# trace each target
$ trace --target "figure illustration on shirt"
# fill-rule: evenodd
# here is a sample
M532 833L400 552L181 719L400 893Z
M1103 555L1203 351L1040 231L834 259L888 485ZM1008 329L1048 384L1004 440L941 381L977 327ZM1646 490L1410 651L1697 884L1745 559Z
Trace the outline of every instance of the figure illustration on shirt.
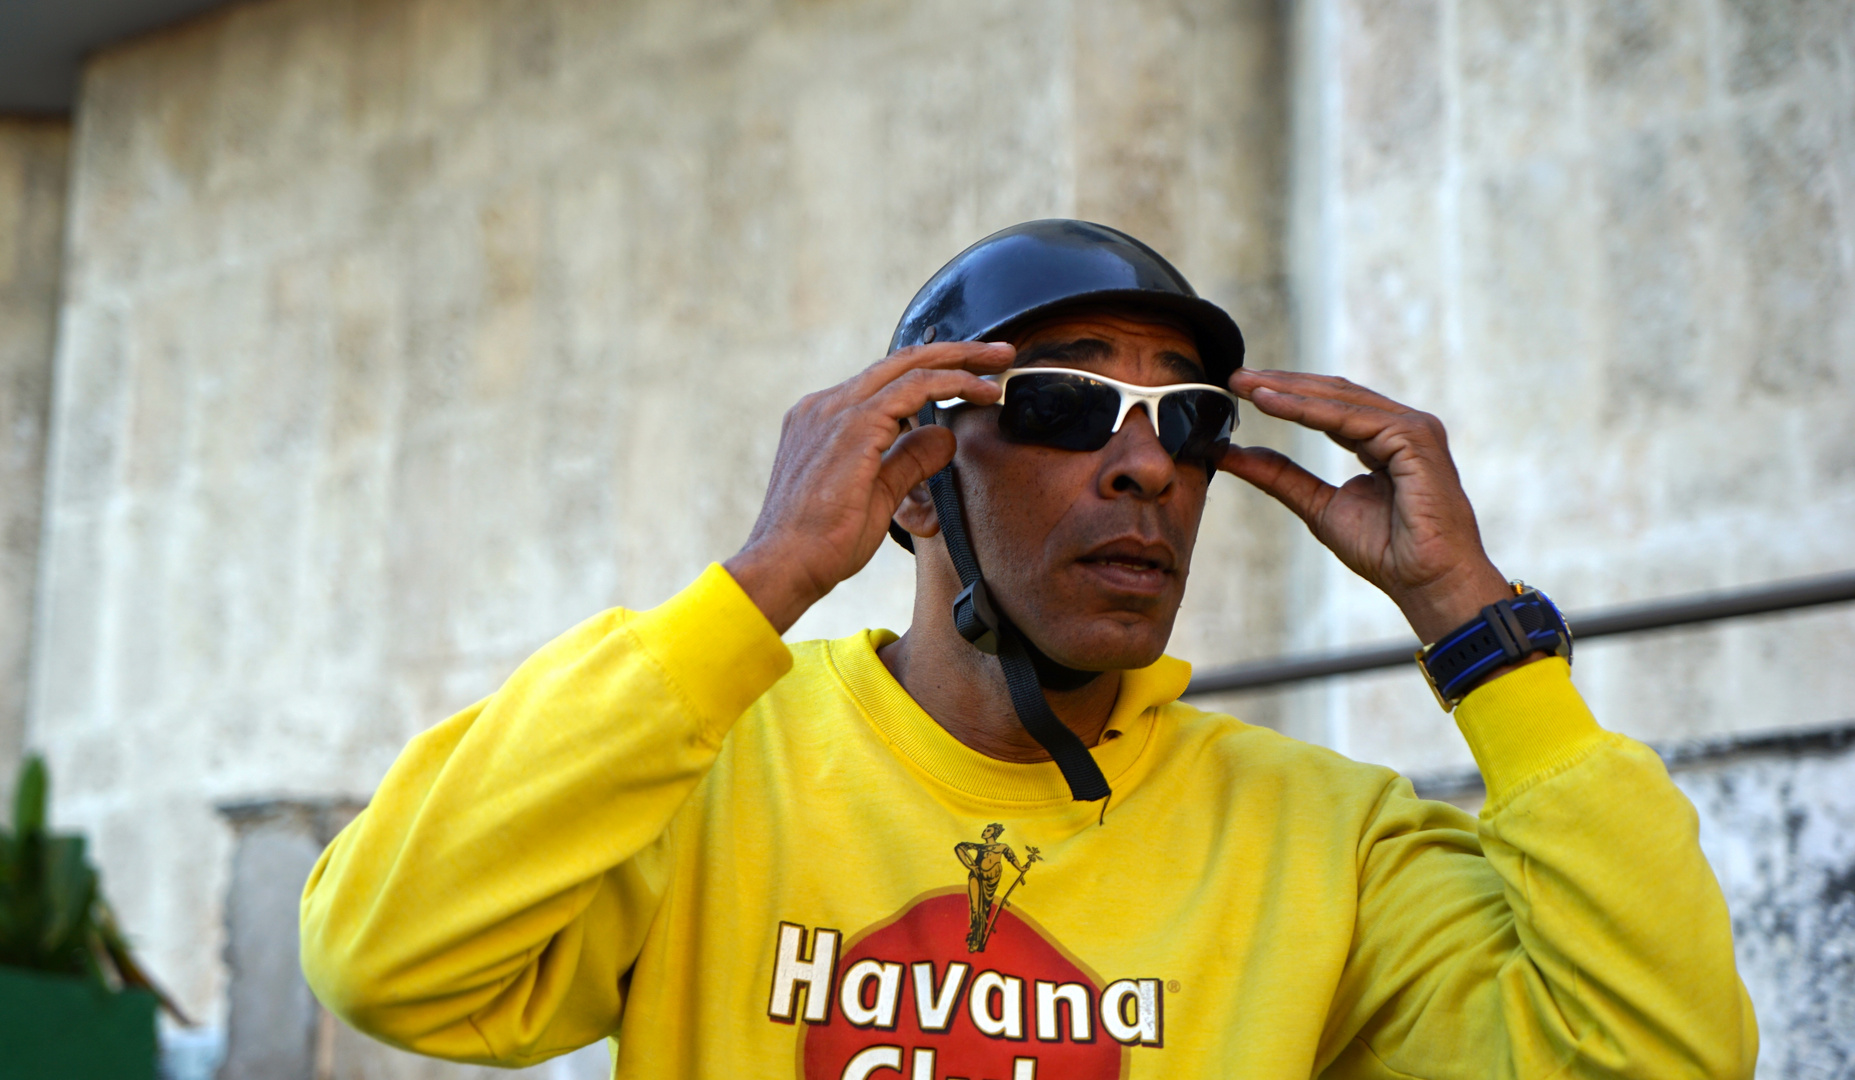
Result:
M1022 882L1030 867L1041 858L1038 848L1027 846L1025 862L1020 863L1012 848L998 839L1004 831L1003 824L991 823L983 830L981 842L960 842L953 851L968 871L968 893L970 924L967 946L969 952L983 952L994 927L1012 892ZM1018 876L994 903L1006 861L1019 872Z

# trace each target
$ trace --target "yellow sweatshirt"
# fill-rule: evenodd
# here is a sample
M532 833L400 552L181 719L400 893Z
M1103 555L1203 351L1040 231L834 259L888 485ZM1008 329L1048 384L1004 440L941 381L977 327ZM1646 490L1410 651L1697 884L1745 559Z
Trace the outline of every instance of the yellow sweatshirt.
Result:
M1110 808L1072 802L1055 765L1001 763L962 746L919 709L876 658L886 632L788 647L718 565L660 608L600 614L543 648L491 696L414 739L364 812L323 853L302 898L302 967L320 999L354 1026L407 1049L464 1061L526 1065L611 1035L620 1077L800 1077L809 1080L1070 1080L1115 1077L1749 1077L1756 1052L1753 1013L1736 974L1727 909L1696 841L1696 816L1649 749L1598 728L1558 659L1531 664L1477 689L1456 712L1490 790L1481 819L1418 797L1397 774L1176 702L1190 669L1173 658L1125 675L1106 739L1092 752L1115 790Z

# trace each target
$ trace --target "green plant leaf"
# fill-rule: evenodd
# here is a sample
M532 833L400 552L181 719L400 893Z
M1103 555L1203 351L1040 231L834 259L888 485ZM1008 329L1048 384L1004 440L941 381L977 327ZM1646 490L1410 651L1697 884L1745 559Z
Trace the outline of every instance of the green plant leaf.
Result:
M105 900L99 897L96 906L96 922L104 948L113 963L124 986L144 989L152 993L163 1008L182 1026L192 1027L196 1024L146 971L133 956L128 943L117 924L114 913Z
M45 846L45 880L46 912L40 930L41 949L51 963L80 950L89 935L91 916L97 889L97 874L85 858L85 842L83 837L50 837Z
M88 977L104 990L115 991L127 986L148 988L183 1025L190 1023L136 962L101 892L99 875L87 858L84 837L50 835L45 829L48 782L44 763L35 756L26 762L18 784L13 832L0 831L0 965Z
M6 907L9 933L0 943L0 963L37 968L41 963L42 929L45 923L47 902L44 868L45 839L41 830L18 833L13 849L13 877Z
M13 828L15 834L22 838L42 831L44 827L48 789L48 778L42 758L32 754L23 764L16 789Z

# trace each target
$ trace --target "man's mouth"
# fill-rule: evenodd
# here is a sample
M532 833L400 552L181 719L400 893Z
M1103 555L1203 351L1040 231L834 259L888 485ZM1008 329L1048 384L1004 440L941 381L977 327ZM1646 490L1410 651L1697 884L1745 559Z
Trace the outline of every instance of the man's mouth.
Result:
M1169 586L1176 560L1167 546L1157 543L1147 543L1136 540L1120 540L1102 546L1083 556L1079 561L1100 583L1115 591L1154 596Z
M1099 558L1086 558L1082 561L1100 565L1124 567L1139 570L1148 570L1163 571L1164 566L1157 560L1129 557L1114 556Z

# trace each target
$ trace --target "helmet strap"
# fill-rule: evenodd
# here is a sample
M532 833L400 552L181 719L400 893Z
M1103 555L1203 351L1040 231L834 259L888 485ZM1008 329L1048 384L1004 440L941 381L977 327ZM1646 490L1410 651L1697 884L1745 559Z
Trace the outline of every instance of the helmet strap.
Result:
M1049 753L1061 771L1075 800L1089 802L1110 798L1111 789L1094 758L1078 736L1055 715L1043 693L1044 689L1073 690L1087 684L1101 673L1066 667L1046 655L991 603L966 531L954 469L950 463L928 481L943 538L964 589L955 603L954 617L963 637L984 651L996 652L1015 710L1024 729ZM923 410L922 423L933 423L932 405Z

